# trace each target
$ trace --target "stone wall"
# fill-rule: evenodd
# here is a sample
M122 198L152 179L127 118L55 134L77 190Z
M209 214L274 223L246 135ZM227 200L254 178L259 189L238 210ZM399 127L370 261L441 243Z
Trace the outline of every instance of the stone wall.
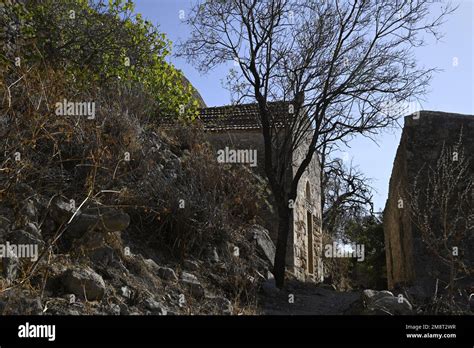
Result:
M294 226L293 237L294 273L301 279L319 282L323 280L322 247L322 218L321 199L320 170L319 159L316 153L310 164L300 179L297 192L297 198L293 212ZM293 153L293 174L296 174L299 165L306 155L309 143L309 138L308 141ZM310 260L309 253L312 253L312 265L309 264ZM310 249L309 243L312 239L312 249Z
M469 116L436 112L422 111L421 113L405 117L405 123L395 160L389 186L389 194L384 213L384 225L388 286L390 289L400 285L412 285L425 292L432 292L436 278L447 280L447 271L427 249L422 237L412 221L408 193L413 185L414 180L418 176L417 186L423 187L426 182L426 177L418 175L422 169L435 165L440 155L444 142L448 147L457 144L462 129L462 144L466 155L470 160L470 178L474 176L473 166L474 162L474 116ZM460 243L460 257L473 267L474 238L472 234Z
M316 155L299 182L297 199L294 205L293 220L293 229L290 233L287 254L287 269L301 280L312 280L317 281L321 280L322 272L321 252L322 248L321 231L322 230L320 188L320 172L318 159ZM206 136L209 141L216 150L223 149L227 146L233 149L246 149L257 150L257 166L255 170L261 177L265 179L264 162L265 155L263 137L260 130L235 130L231 131L208 132ZM275 208L269 196L269 201L272 206L262 212L262 225L268 230L273 241L276 242L278 230L278 221ZM293 154L293 175L304 154L304 149L302 148ZM308 242L311 238L313 242L313 272L309 275L308 255L309 251ZM312 235L310 239L307 231L308 226L308 210L312 215ZM306 185L309 185L310 199L306 198Z

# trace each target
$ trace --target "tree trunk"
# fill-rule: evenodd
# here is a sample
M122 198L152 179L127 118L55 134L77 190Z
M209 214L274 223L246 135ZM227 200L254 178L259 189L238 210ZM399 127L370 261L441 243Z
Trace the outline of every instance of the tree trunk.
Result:
M286 258L287 247L288 243L288 239L290 228L289 224L290 222L290 216L291 210L287 207L285 208L280 208L278 211L279 222L278 227L278 233L276 249L273 272L275 279L275 285L281 289L284 285L285 280Z

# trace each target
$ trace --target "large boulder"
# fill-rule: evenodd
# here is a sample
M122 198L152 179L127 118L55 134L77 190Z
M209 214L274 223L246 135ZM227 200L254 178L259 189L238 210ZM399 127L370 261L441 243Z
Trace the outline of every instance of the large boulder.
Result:
M74 235L77 239L89 230L94 229L108 232L123 231L130 225L130 219L129 215L119 210L110 209L104 212L98 211L95 214L88 211L77 215L68 229L68 233Z
M8 255L2 255L2 275L6 280L8 284L12 283L17 277L21 264L19 259L16 254L12 253L8 253ZM6 254L6 249L5 252Z
M200 267L198 262L192 260L186 259L188 260L184 260L183 265L184 268L189 271L198 271Z
M24 230L15 230L17 231L12 231L6 235L6 240L17 245L37 245L39 249L40 247L44 246L44 241L42 240L40 235L36 234L30 233Z
M257 225L253 225L250 230L250 232L254 240L255 240L258 252L261 253L265 260L269 262L273 267L274 263L276 249L274 244L269 235L268 230L267 230L261 226Z
M29 222L26 225L24 228L25 231L39 239L42 239L42 236L41 231L37 224Z
M99 227L105 231L108 232L124 231L128 227L130 223L130 216L126 213L122 211L114 209L111 209L99 214L98 216L99 220Z
M150 311L151 314L156 315L167 315L167 308L161 303L152 298L148 298L144 300L144 305L146 309Z
M165 280L172 281L177 281L178 279L174 270L168 267L159 267L156 272L159 277Z
M126 213L120 210L109 208L96 207L85 209L77 213L64 235L65 239L69 241L81 238L87 231L94 230L109 232L123 231L130 225L130 216ZM64 198L59 196L52 199L50 214L53 219L57 224L61 225L69 221L75 212L74 206Z
M89 267L75 267L65 271L61 278L62 284L67 291L81 298L89 300L101 300L105 293L105 283L101 276Z
M74 212L74 208L72 204L63 197L61 196L56 196L51 200L50 213L51 218L58 224L61 225L67 222L72 216Z
M43 315L43 308L41 300L36 294L27 290L12 289L4 292L0 294L0 315Z
M91 260L95 263L106 266L110 264L114 261L115 257L115 252L110 246L106 245L95 248L88 251L88 255Z
M160 268L160 267L154 260L150 259L144 259L143 261L146 266L147 266L150 271L156 274L157 274Z
M387 291L378 291L367 289L369 290L364 290L361 296L362 300L365 310L366 314L377 314L400 315L406 315L413 314L413 310L412 306L407 299L402 296L394 296L391 292Z
M232 315L233 311L233 307L231 301L226 298L227 297L221 296L217 296L213 294L208 294L210 295L206 295L206 300L208 300L210 305L219 313L223 314L224 315Z
M2 274L9 284L17 278L21 265L21 260L28 258L32 261L36 261L40 253L40 249L44 246L44 242L36 236L23 230L19 230L6 232L0 228L0 240L2 244L0 247L0 252L2 267Z
M190 273L184 272L181 275L181 284L189 290L193 296L197 298L201 298L205 296L205 290L203 286L201 284L196 276Z

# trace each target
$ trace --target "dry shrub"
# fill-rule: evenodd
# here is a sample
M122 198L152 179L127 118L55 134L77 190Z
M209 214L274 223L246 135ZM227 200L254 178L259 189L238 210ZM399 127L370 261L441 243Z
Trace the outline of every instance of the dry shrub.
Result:
M156 166L142 170L148 174L138 183L139 199L154 208L148 213L140 216L142 224L147 225L150 230L147 234L157 243L167 245L176 256L183 258L187 255L201 256L212 245L222 248L225 242L237 239L233 234L237 226L247 223L253 223L259 213L261 201L255 176L248 168L237 166L228 167L218 163L212 149L206 142L202 131L198 126L178 123L174 127L160 133L164 148L158 157L164 155L167 161L157 158L152 161L164 164L162 171Z
M217 246L220 258L228 267L214 282L218 292L223 291L240 312L251 313L256 299L255 253L241 233L242 226L255 223L260 212L265 187L248 167L218 164L216 155L207 143L202 129L190 122L176 122L172 128L160 129L149 113L146 94L140 97L139 86L89 86L84 90L67 79L61 70L46 69L19 71L8 78L18 82L8 90L6 86L11 86L11 81L2 84L2 110L0 117L0 199L20 209L25 198L23 187L30 187L29 191L49 199L60 194L79 203L89 196L88 205L114 206L127 212L132 220L128 231L135 244L142 242L161 251L168 249L171 255L183 259L191 255L202 259L208 250ZM96 102L95 119L91 120L84 116L64 116L55 114L55 103L65 100L75 102ZM240 247L242 257L236 260L229 251L229 243ZM20 153L20 161L15 160L15 153ZM131 161L124 160L127 152ZM202 275L203 280L211 273ZM42 236L52 235L53 231Z
M202 130L196 125L179 122L166 131L158 130L146 107L142 108L146 95L139 100L138 86L124 85L88 86L85 91L66 78L66 74L60 70L47 69L41 70L33 69L29 71L16 71L18 82L7 90L7 83L3 84L2 136L0 140L0 196L15 202L17 184L24 183L34 188L36 192L49 198L58 193L81 202L86 196L90 196L90 203L121 207L129 213L136 228L148 234L151 239L168 246L173 253L182 257L188 254L200 255L210 245L221 245L230 239L235 225L255 222L262 200L259 196L263 189L249 168L238 166L227 166L217 163L216 156L206 142ZM75 102L95 102L95 120L84 116L57 115L55 104L64 100ZM19 161L14 160L17 153L21 156ZM128 153L130 160L125 160Z
M123 114L120 98L111 98L107 90L102 91L99 87L84 92L69 83L61 71L47 69L43 72L32 70L21 75L21 80L9 91L4 89L2 120L4 124L0 146L1 150L0 159L2 174L1 183L2 193L6 193L16 184L23 182L35 188L38 193L49 194L61 192L68 196L84 197L89 193L97 193L99 189L104 189L114 186L125 165L123 160L125 152L130 152L131 158L140 151L137 123L133 121L138 115ZM64 100L75 102L94 102L96 106L95 119L91 120L84 116L56 115L55 104ZM20 161L15 161L15 153L21 156Z

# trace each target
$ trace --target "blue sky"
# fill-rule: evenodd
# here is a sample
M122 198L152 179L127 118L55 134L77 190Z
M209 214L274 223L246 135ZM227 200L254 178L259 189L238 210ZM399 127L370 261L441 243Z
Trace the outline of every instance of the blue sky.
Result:
M442 69L432 80L430 93L424 98L421 108L425 110L433 110L474 115L474 11L474 0L456 0L460 7L448 20L443 29L445 36L441 42L430 42L428 46L417 50L416 54L420 65ZM383 209L387 195L389 180L396 151L400 139L401 129L394 129L383 133L378 137L376 145L373 141L362 138L353 139L350 148L344 149L343 158L356 164L366 176L373 179L371 183L375 190L374 201L376 210ZM167 34L168 38L175 42L186 39L190 29L179 19L184 13L186 17L188 9L196 0L135 0L136 11L155 24L159 25L161 31ZM223 88L221 82L225 77L231 65L221 67L203 76L194 68L185 61L171 56L170 61L183 72L200 93L208 106L215 106L229 104L230 100L229 92ZM439 6L436 2L433 6Z

